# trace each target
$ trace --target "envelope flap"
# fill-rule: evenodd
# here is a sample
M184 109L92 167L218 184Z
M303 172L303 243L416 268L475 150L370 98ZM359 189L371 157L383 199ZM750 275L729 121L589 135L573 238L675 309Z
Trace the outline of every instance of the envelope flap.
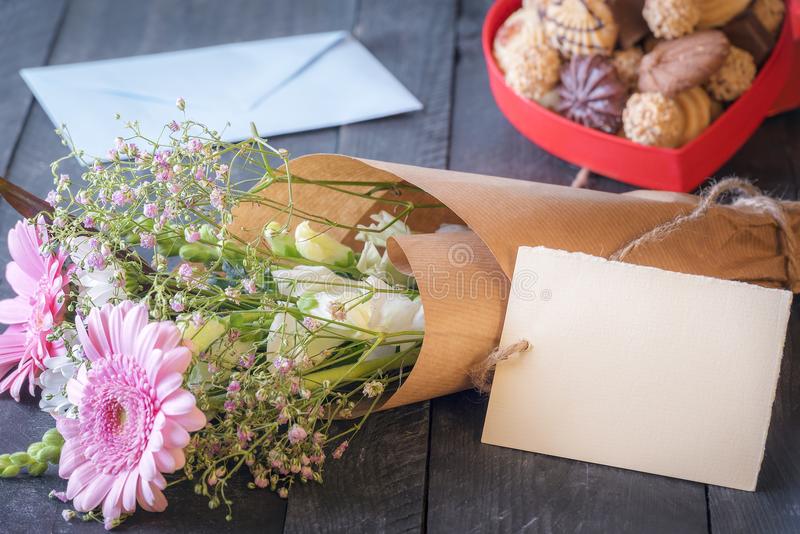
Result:
M173 106L177 96L183 96L195 109L210 109L222 102L229 106L233 104L243 110L251 109L267 96L286 83L333 47L347 38L347 31L330 32L226 45L132 57L126 60L124 69L120 69L119 60L109 60L23 70L22 75L29 80L57 84L63 89L79 89L83 91L94 91L110 96Z

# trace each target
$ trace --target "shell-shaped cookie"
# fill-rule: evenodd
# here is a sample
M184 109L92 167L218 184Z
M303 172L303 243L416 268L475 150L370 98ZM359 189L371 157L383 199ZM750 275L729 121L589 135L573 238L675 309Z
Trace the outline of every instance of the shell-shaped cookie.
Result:
M537 10L529 8L523 8L514 12L499 28L494 39L493 52L499 66L503 72L507 71L514 62L526 52L538 46L549 44Z
M706 129L711 121L711 100L706 91L699 87L695 87L677 94L674 98L684 117L684 130L680 145L686 144L702 133Z
M700 19L698 23L698 28L704 28L719 27L723 26L737 15L746 9L752 0L694 0L700 11Z
M569 57L577 55L610 55L614 47L618 33L618 27L614 20L611 10L603 0L551 0L548 5L543 19L545 31L553 47L560 51L564 56Z

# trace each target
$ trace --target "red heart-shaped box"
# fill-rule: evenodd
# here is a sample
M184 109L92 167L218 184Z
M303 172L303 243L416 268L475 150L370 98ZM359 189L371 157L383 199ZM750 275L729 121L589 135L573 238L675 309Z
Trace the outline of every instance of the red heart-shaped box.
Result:
M728 160L744 143L768 115L800 105L800 65L795 64L800 58L800 0L787 0L787 12L780 36L771 55L760 70L750 89L736 101L700 135L689 143L676 149L645 146L577 124L534 102L519 96L506 85L503 75L495 62L492 52L494 37L499 27L521 4L521 0L497 0L488 12L483 26L482 43L492 92L501 111L521 133L547 151L574 164L639 187L685 192L693 190Z

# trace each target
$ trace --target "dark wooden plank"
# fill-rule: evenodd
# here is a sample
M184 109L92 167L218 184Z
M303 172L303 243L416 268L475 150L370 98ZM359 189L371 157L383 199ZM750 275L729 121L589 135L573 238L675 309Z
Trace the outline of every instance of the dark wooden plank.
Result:
M344 0L333 4L325 0L254 2L243 0L220 2L198 0L191 2L138 2L119 5L95 1L78 1L71 4L50 61L55 64L108 58L304 33L350 28L354 19L355 0ZM164 514L138 513L128 524L130 529L139 532L215 532L234 528L240 532L278 532L282 530L286 503L269 492L246 490L244 477L235 491L234 523L225 523L223 510L210 511L204 498L196 496L188 483L168 491L170 506ZM61 488L65 485L53 472L35 481L21 480L0 484L0 514L3 518L2 532L103 530L99 524L66 524L59 516L61 505L46 499L50 487ZM51 185L49 163L65 153L53 131L53 127L38 104L34 104L13 158L8 178L40 195L46 194ZM22 448L52 425L50 417L39 412L31 400L19 405L4 396L0 401L0 445L3 451ZM337 130L329 129L272 139L276 144L295 152L332 152L336 149ZM5 234L18 217L5 206L0 212L0 259L6 260ZM66 165L75 176L81 171L72 161ZM6 39L13 52L17 45Z
M445 167L448 141L454 36L455 2L418 0L399 2L385 0L361 3L354 34L424 103L425 109L420 112L347 126L341 129L338 153L436 167ZM290 497L286 520L286 532L401 532L422 530L424 517L426 461L428 440L428 402L372 415L343 458L326 465L326 482L322 487L306 486L296 488Z
M0 3L0 37L5 45L0 50L0 131L3 135L0 139L0 175L6 172L12 152L21 131L33 98L18 73L21 68L38 66L44 64L48 58L59 27L65 7L65 1L34 0L29 2L9 1Z
M431 447L429 464L428 528L430 532L690 532L705 533L707 529L704 485L580 462L483 445L480 440L487 401L468 392L432 401ZM450 168L564 184L572 179L576 169L545 153L520 136L497 111L488 89L479 38L482 20L490 1L463 1L460 18Z
M797 452L800 448L800 345L800 299L794 298L781 372L766 449L757 491L752 493L708 486L708 495L712 532L796 532L800 530L800 515L796 512L800 506L800 462ZM774 195L797 200L800 180L800 111L794 111L768 120L748 143L728 164L726 170L752 179L760 186Z

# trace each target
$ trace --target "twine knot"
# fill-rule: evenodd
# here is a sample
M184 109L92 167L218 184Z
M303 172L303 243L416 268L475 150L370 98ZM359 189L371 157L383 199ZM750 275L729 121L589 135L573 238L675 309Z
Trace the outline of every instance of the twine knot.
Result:
M503 361L516 354L525 352L531 348L530 342L523 339L513 344L503 347L497 347L484 359L469 372L474 386L480 393L488 393L490 390L495 368L499 362Z

